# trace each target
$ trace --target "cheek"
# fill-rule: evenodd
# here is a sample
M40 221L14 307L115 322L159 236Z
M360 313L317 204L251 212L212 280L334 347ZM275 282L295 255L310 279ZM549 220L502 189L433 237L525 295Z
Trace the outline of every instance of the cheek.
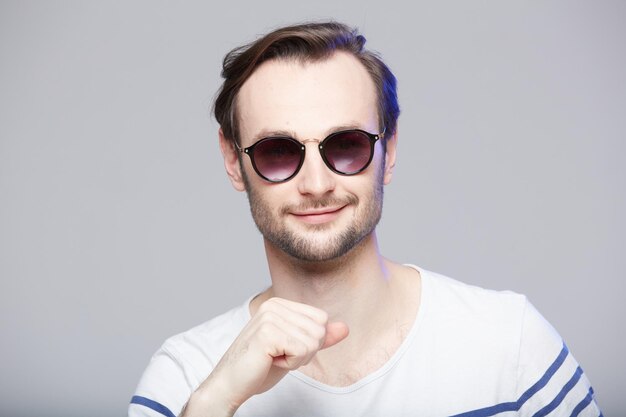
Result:
M253 179L247 178L247 187L248 197L252 212L256 215L261 216L265 218L276 217L281 215L286 205L283 197L289 195L289 191L278 185L269 184L258 178Z

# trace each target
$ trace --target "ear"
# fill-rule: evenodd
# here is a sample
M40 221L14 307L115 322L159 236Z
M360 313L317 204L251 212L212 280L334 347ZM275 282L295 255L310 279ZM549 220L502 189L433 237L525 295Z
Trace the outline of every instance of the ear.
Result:
M386 185L390 183L392 178L393 170L395 166L397 150L397 141L398 131L397 126L394 134L386 139L385 169L384 174L384 184Z
M226 138L221 128L220 128L218 133L219 135L219 139L220 149L223 156L225 169L234 188L238 191L245 191L245 184L242 177L241 166L239 162L239 152L236 148L233 140Z

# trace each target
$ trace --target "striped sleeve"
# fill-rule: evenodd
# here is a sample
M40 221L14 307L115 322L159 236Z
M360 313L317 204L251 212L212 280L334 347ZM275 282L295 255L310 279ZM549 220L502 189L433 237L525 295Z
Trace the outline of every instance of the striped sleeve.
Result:
M594 392L585 374L559 335L531 304L526 300L519 350L517 381L517 392L512 395L511 400L487 407L458 414L453 417L511 417L515 416L530 417L562 417L603 417L595 398Z
M602 415L594 396L593 390L589 381L582 369L561 338L555 330L527 300L526 302L519 356L518 373L519 415L524 416L542 417L547 416L566 416L597 417Z
M128 409L128 417L170 417L179 415L193 393L212 371L215 365L250 319L248 307L251 297L241 305L200 325L167 339L159 350L154 354L142 376Z
M178 415L188 400L192 392L191 383L185 373L184 368L172 351L172 346L168 348L167 342L153 356L140 381L135 393L130 402L128 413L128 417L174 417Z

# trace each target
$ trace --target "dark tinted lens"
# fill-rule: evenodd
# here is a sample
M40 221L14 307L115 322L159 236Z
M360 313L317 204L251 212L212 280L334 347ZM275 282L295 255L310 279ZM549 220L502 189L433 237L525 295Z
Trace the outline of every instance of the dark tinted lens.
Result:
M332 136L324 143L323 151L328 162L336 171L346 174L350 174L358 172L365 168L369 162L371 157L371 145L368 136L362 132L354 131L349 132L342 132Z
M258 142L254 149L254 161L257 171L268 180L273 181L281 181L286 179L295 173L300 164L301 158L301 145L296 141L286 138L269 138Z

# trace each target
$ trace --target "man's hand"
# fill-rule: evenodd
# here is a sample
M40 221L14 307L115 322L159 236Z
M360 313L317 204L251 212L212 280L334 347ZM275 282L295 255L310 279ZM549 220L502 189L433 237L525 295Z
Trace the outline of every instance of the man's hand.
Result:
M332 346L346 338L348 334L348 327L342 322L329 323L327 314L323 311L311 306L278 298L273 298L264 302L224 355L213 371L192 396L185 409L183 416L232 416L241 405L252 396L269 390L291 370L295 370L309 362L319 350Z

